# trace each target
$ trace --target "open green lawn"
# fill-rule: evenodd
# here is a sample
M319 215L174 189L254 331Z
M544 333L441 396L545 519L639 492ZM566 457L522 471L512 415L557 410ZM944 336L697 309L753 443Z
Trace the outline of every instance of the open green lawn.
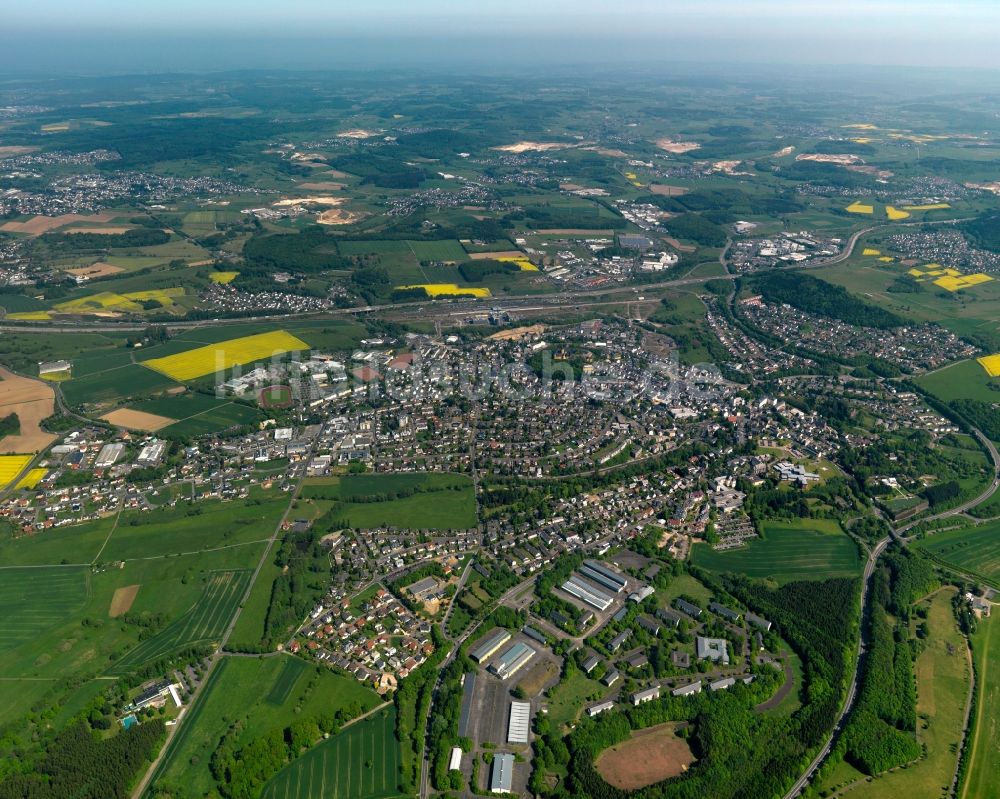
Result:
M287 498L280 492L251 492L250 501L225 501L205 500L192 505L185 503L152 511L133 511L122 513L118 526L101 555L102 562L189 553L211 548L230 546L269 539L282 517L287 506Z
M969 740L969 757L967 775L962 789L959 793L960 799L997 799L1000 795L1000 780L996 779L1000 771L1000 665L1000 618L995 612L991 617L980 620L978 627L972 638L974 656L979 684L978 700Z
M692 562L708 571L741 573L754 578L771 578L778 582L789 582L797 580L819 580L835 577L857 576L862 565L857 546L833 521L809 519L793 521L782 520L764 523L763 537L739 549L715 552L708 544L696 544L692 553Z
M235 721L244 721L244 731L238 743L242 746L261 734L287 726L296 720L334 713L355 704L364 711L377 706L381 701L375 693L351 678L338 675L324 667L311 666L286 654L266 657L224 657L213 673L192 713L185 718L154 777L153 786L183 785L185 795L200 796L212 790L215 784L209 766L209 760L221 737Z
M317 745L276 775L265 787L261 795L263 799L384 799L399 796L400 768L400 750L394 734L395 714L393 707L386 709L349 727L339 734Z
M326 515L324 524L368 528L388 526L413 529L466 529L477 525L476 503L471 479L465 475L433 473L350 475L338 478L309 481L300 495L307 500L335 500L334 504Z
M64 563L88 564L96 557L114 524L114 517L107 517L103 519L37 532L29 535L7 536L0 538L0 564L7 566L59 565Z
M165 435L191 436L220 431L234 426L250 424L260 419L261 415L257 409L244 404L199 393L189 392L183 394L158 397L131 404L131 409L175 419L176 423L163 428L160 432Z
M591 679L577 669L572 669L567 677L561 681L549 691L548 708L548 716L555 730L562 725L569 724L579 718L585 706L592 704L604 696L608 690L604 685L597 680Z
M993 522L977 527L934 533L917 542L916 546L928 552L933 556L959 568L979 575L994 582L1000 581L1000 522Z
M270 605L271 594L275 578L281 573L281 568L274 563L274 544L269 552L246 601L228 642L229 647L238 651L244 648L253 649L260 645L264 636L266 616Z
M981 365L973 359L960 362L940 370L917 377L915 381L923 388L944 402L965 398L979 400L991 403L1000 402L1000 379L989 377Z

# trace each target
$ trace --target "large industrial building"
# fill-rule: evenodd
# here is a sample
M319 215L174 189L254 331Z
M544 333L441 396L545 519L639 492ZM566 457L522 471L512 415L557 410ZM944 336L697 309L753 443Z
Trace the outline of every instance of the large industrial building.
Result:
M483 639L470 651L469 655L471 659L480 664L496 653L499 649L511 639L511 632L501 629L496 629Z
M490 666L490 670L503 681L513 675L531 660L537 654L533 648L522 642L517 642L505 652Z
M625 591L626 587L626 580L599 562L592 560L588 560L583 562L578 570L580 574L602 586L618 593Z
M595 587L585 583L574 574L562 584L562 590L600 611L606 611L611 605L614 599Z
M507 743L522 744L527 744L530 725L530 711L531 707L529 702L517 701L511 703L507 737Z
M513 785L513 777L514 755L510 753L498 753L494 755L490 780L490 792L496 794L511 793Z

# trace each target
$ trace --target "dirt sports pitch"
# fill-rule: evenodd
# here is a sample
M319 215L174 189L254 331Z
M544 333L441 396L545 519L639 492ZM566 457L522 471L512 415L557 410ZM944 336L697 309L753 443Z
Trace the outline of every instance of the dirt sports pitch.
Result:
M28 453L42 451L58 437L42 430L40 425L42 420L54 414L54 392L51 386L40 380L19 376L0 366L0 417L16 413L20 423L20 434L15 436L7 436L0 440L0 453Z
M625 790L635 790L678 775L686 771L694 759L688 744L676 735L676 723L667 723L636 732L627 740L602 752L595 761L595 767L605 781L618 788Z
M119 409L106 414L100 418L116 426L132 430L151 432L155 432L176 422L177 420L155 414L128 409Z

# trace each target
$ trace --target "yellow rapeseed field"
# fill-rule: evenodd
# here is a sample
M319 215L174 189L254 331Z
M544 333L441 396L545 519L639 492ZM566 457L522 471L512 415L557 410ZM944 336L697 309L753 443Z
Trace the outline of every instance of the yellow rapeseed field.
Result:
M953 276L947 275L934 280L934 284L947 290L953 292L994 280L988 275L980 273L958 276Z
M228 340L173 355L141 362L143 365L180 382L192 380L220 371L291 352L309 349L309 345L288 332L281 330Z
M126 293L122 296L130 300L136 301L155 300L164 305L172 305L175 298L184 296L185 292L184 288L175 288L157 289Z
M47 474L47 469L43 468L32 468L18 483L15 489L32 489L36 487Z
M239 275L239 271L214 271L209 274L210 281L219 284L227 284L231 282Z
M477 297L487 297L491 296L489 288L469 287L461 287L457 284L453 283L437 283L435 284L419 284L400 286L395 287L400 290L424 289L428 296L432 297L462 295L469 295Z
M887 217L890 221L898 221L909 218L911 214L906 211L897 209L891 205L887 205L885 209Z
M864 248L862 254L865 256L881 256L881 250L874 248Z
M51 320L52 316L48 311L38 310L39 311L16 312L7 314L7 318L14 320L37 321L44 321Z
M521 271L538 271L538 268L526 258L522 257L517 258L515 257L501 257L496 260L501 262L514 263L519 267Z
M933 203L935 204L913 205L904 206L904 210L911 211L917 211L938 210L949 209L952 207L947 203Z
M108 311L132 311L137 312L143 310L139 304L123 295L107 291L59 303L53 307L58 311L69 313L82 313Z
M874 213L874 206L861 203L860 201L856 201L846 208L845 210L850 213L870 215Z
M0 455L0 489L8 487L18 475L33 459L33 455Z
M981 365L990 377L996 377L1000 376L1000 353L990 355L981 357L977 359L978 363Z

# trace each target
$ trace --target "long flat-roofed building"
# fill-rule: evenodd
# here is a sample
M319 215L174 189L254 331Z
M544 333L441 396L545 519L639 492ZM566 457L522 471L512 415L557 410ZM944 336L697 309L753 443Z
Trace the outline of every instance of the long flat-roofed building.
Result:
M499 657L490 667L491 671L502 680L507 679L518 671L532 659L536 653L533 648L522 642L517 642Z
M626 579L608 568L599 562L592 560L585 560L577 570L583 575L603 586L617 593L623 592L626 588Z
M478 663L482 663L494 654L505 644L512 638L511 633L506 630L497 628L484 638L470 651L469 655L471 659Z
M604 593L595 587L585 583L574 574L560 586L565 592L601 611L606 611L613 601L612 597Z
M512 753L496 753L493 758L490 782L490 791L495 794L512 793L513 778L514 756Z
M529 702L517 701L511 703L507 737L507 743L524 744L528 742L528 736L530 725L530 711L531 707Z

